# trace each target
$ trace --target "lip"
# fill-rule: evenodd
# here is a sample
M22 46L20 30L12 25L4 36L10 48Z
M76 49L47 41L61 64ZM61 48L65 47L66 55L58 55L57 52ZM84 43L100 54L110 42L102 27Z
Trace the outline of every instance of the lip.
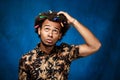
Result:
M54 42L50 39L45 40L49 43L50 43Z

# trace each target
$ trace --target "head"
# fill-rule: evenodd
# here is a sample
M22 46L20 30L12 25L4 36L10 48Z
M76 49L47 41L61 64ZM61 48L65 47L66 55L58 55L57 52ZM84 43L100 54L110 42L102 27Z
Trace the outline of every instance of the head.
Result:
M42 42L47 45L49 44L50 45L54 45L58 40L62 40L61 39L65 34L69 27L69 25L67 21L67 19L63 14L59 14L58 16L57 12L45 12L40 14L36 17L35 22L35 26L34 24L35 28L35 31L39 36L40 37Z

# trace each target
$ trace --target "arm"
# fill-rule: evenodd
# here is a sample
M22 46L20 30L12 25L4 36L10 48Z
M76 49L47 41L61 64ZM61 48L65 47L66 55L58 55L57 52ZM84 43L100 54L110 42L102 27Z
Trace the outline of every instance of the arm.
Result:
M18 78L19 76L18 80L27 80L27 75L26 71L27 67L26 69L24 61L23 59L20 59L19 64L19 74Z
M87 56L97 51L98 51L101 46L101 44L98 39L94 36L90 30L84 26L79 22L68 14L68 13L61 11L57 14L63 14L67 17L68 21L68 23L73 25L78 31L81 35L85 41L87 43L80 45L79 46L79 55L82 56Z

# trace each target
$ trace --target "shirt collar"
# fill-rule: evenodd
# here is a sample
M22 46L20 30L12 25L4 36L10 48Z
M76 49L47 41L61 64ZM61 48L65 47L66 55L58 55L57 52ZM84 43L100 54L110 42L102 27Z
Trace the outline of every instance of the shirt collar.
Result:
M60 51L60 47L55 45L51 52L49 53L51 54L47 54L44 50L43 52L40 48L40 43L38 43L37 47L35 49L39 56L40 55L41 56L54 54L58 53Z

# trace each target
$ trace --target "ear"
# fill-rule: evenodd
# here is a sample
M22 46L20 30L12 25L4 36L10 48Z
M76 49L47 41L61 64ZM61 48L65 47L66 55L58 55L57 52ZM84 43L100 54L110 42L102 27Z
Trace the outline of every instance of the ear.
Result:
M38 35L40 35L41 31L40 26L38 29Z
M62 37L62 33L59 34L59 39L63 38Z

